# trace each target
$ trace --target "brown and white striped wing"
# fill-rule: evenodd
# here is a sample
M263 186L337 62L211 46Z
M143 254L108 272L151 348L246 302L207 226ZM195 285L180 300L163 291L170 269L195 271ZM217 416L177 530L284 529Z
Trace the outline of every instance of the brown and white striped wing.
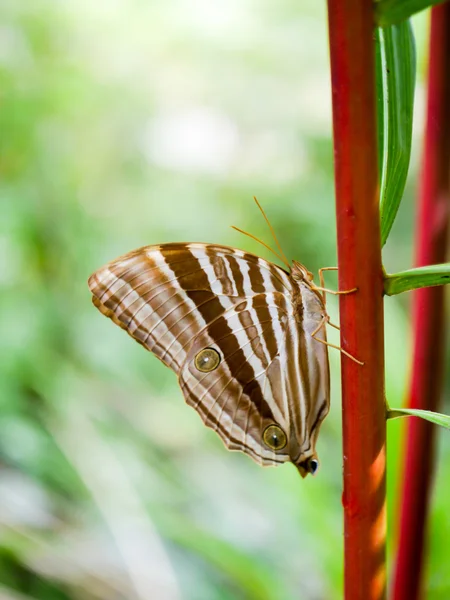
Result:
M217 431L228 448L244 451L261 464L275 464L287 461L300 454L306 426L298 412L289 407L288 391L299 391L299 383L285 381L291 374L286 364L299 359L295 355L289 326L296 327L292 304L292 283L288 274L277 266L251 254L223 246L192 243L144 247L119 258L100 269L89 278L94 305L176 372L187 403L196 409L207 426ZM273 451L262 442L263 432L271 424L277 424L286 434L288 441L284 449ZM210 372L200 371L195 358L206 348L215 350L220 358L219 366Z

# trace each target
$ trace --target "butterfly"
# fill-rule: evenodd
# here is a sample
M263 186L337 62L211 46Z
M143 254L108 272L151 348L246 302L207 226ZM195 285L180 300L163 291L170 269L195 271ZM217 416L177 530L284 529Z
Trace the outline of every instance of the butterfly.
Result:
M196 410L206 425L217 432L229 450L241 450L263 466L292 462L303 477L315 473L319 465L315 447L321 425L330 408L330 384L328 354L325 325L329 320L325 304L324 288L314 286L312 274L299 262L287 263L267 217L255 198L282 253L281 260L287 264L286 269L255 255L232 247L202 243L169 243L142 247L114 260L91 275L88 282L94 304L98 309L176 373L185 401Z

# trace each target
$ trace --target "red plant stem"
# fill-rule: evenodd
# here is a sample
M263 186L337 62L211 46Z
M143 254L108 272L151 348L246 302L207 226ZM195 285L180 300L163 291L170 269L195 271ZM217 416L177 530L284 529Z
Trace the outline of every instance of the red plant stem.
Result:
M385 507L385 456L386 432L384 388L383 278L381 260L377 155L375 69L372 0L328 0L329 28L332 86L339 277L340 290L358 287L357 293L340 296L341 346L366 364L361 366L342 355L344 481L343 497L345 538L345 600L379 600L385 597L386 578L385 559L386 512Z
M432 8L430 41L427 119L417 226L417 244L416 265L421 266L445 262L450 213L450 3ZM434 463L435 426L420 419L412 419L407 422L398 552L395 570L393 596L395 600L415 600L421 596L420 590L426 520L428 511ZM414 341L412 375L408 403L410 407L437 411L442 391L444 358L445 324L444 295L446 289L442 286L419 290L413 294L413 321Z

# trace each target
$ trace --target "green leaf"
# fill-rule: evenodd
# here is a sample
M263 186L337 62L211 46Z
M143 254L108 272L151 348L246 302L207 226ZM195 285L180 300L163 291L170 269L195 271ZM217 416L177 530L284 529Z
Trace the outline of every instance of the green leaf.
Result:
M450 263L444 263L442 264L434 265L416 268L393 274L386 274L384 282L384 290L386 295L390 296L420 288L442 285L450 283Z
M414 14L427 8L443 3L446 0L381 0L375 2L375 24L380 27L385 27L405 21Z
M376 28L377 53L378 127L379 161L381 173L380 199L381 237L382 246L385 244L394 221L403 195L410 161L411 149L415 81L416 71L416 58L414 37L410 23L407 21L398 25L394 25L385 29Z
M391 419L408 416L415 416L429 421L440 426L450 429L450 416L426 410L414 409L389 409L387 413L387 419Z

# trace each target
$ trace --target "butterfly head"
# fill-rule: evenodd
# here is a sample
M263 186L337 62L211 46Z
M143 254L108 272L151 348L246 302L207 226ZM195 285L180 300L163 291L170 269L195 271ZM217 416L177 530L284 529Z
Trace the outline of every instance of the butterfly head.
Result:
M317 456L314 454L306 459L304 459L300 462L296 463L296 467L297 467L300 473L303 478L308 474L315 475L319 467L319 462Z
M305 281L310 283L314 280L314 275L302 264L295 260L292 261L291 275L294 280L299 281Z

